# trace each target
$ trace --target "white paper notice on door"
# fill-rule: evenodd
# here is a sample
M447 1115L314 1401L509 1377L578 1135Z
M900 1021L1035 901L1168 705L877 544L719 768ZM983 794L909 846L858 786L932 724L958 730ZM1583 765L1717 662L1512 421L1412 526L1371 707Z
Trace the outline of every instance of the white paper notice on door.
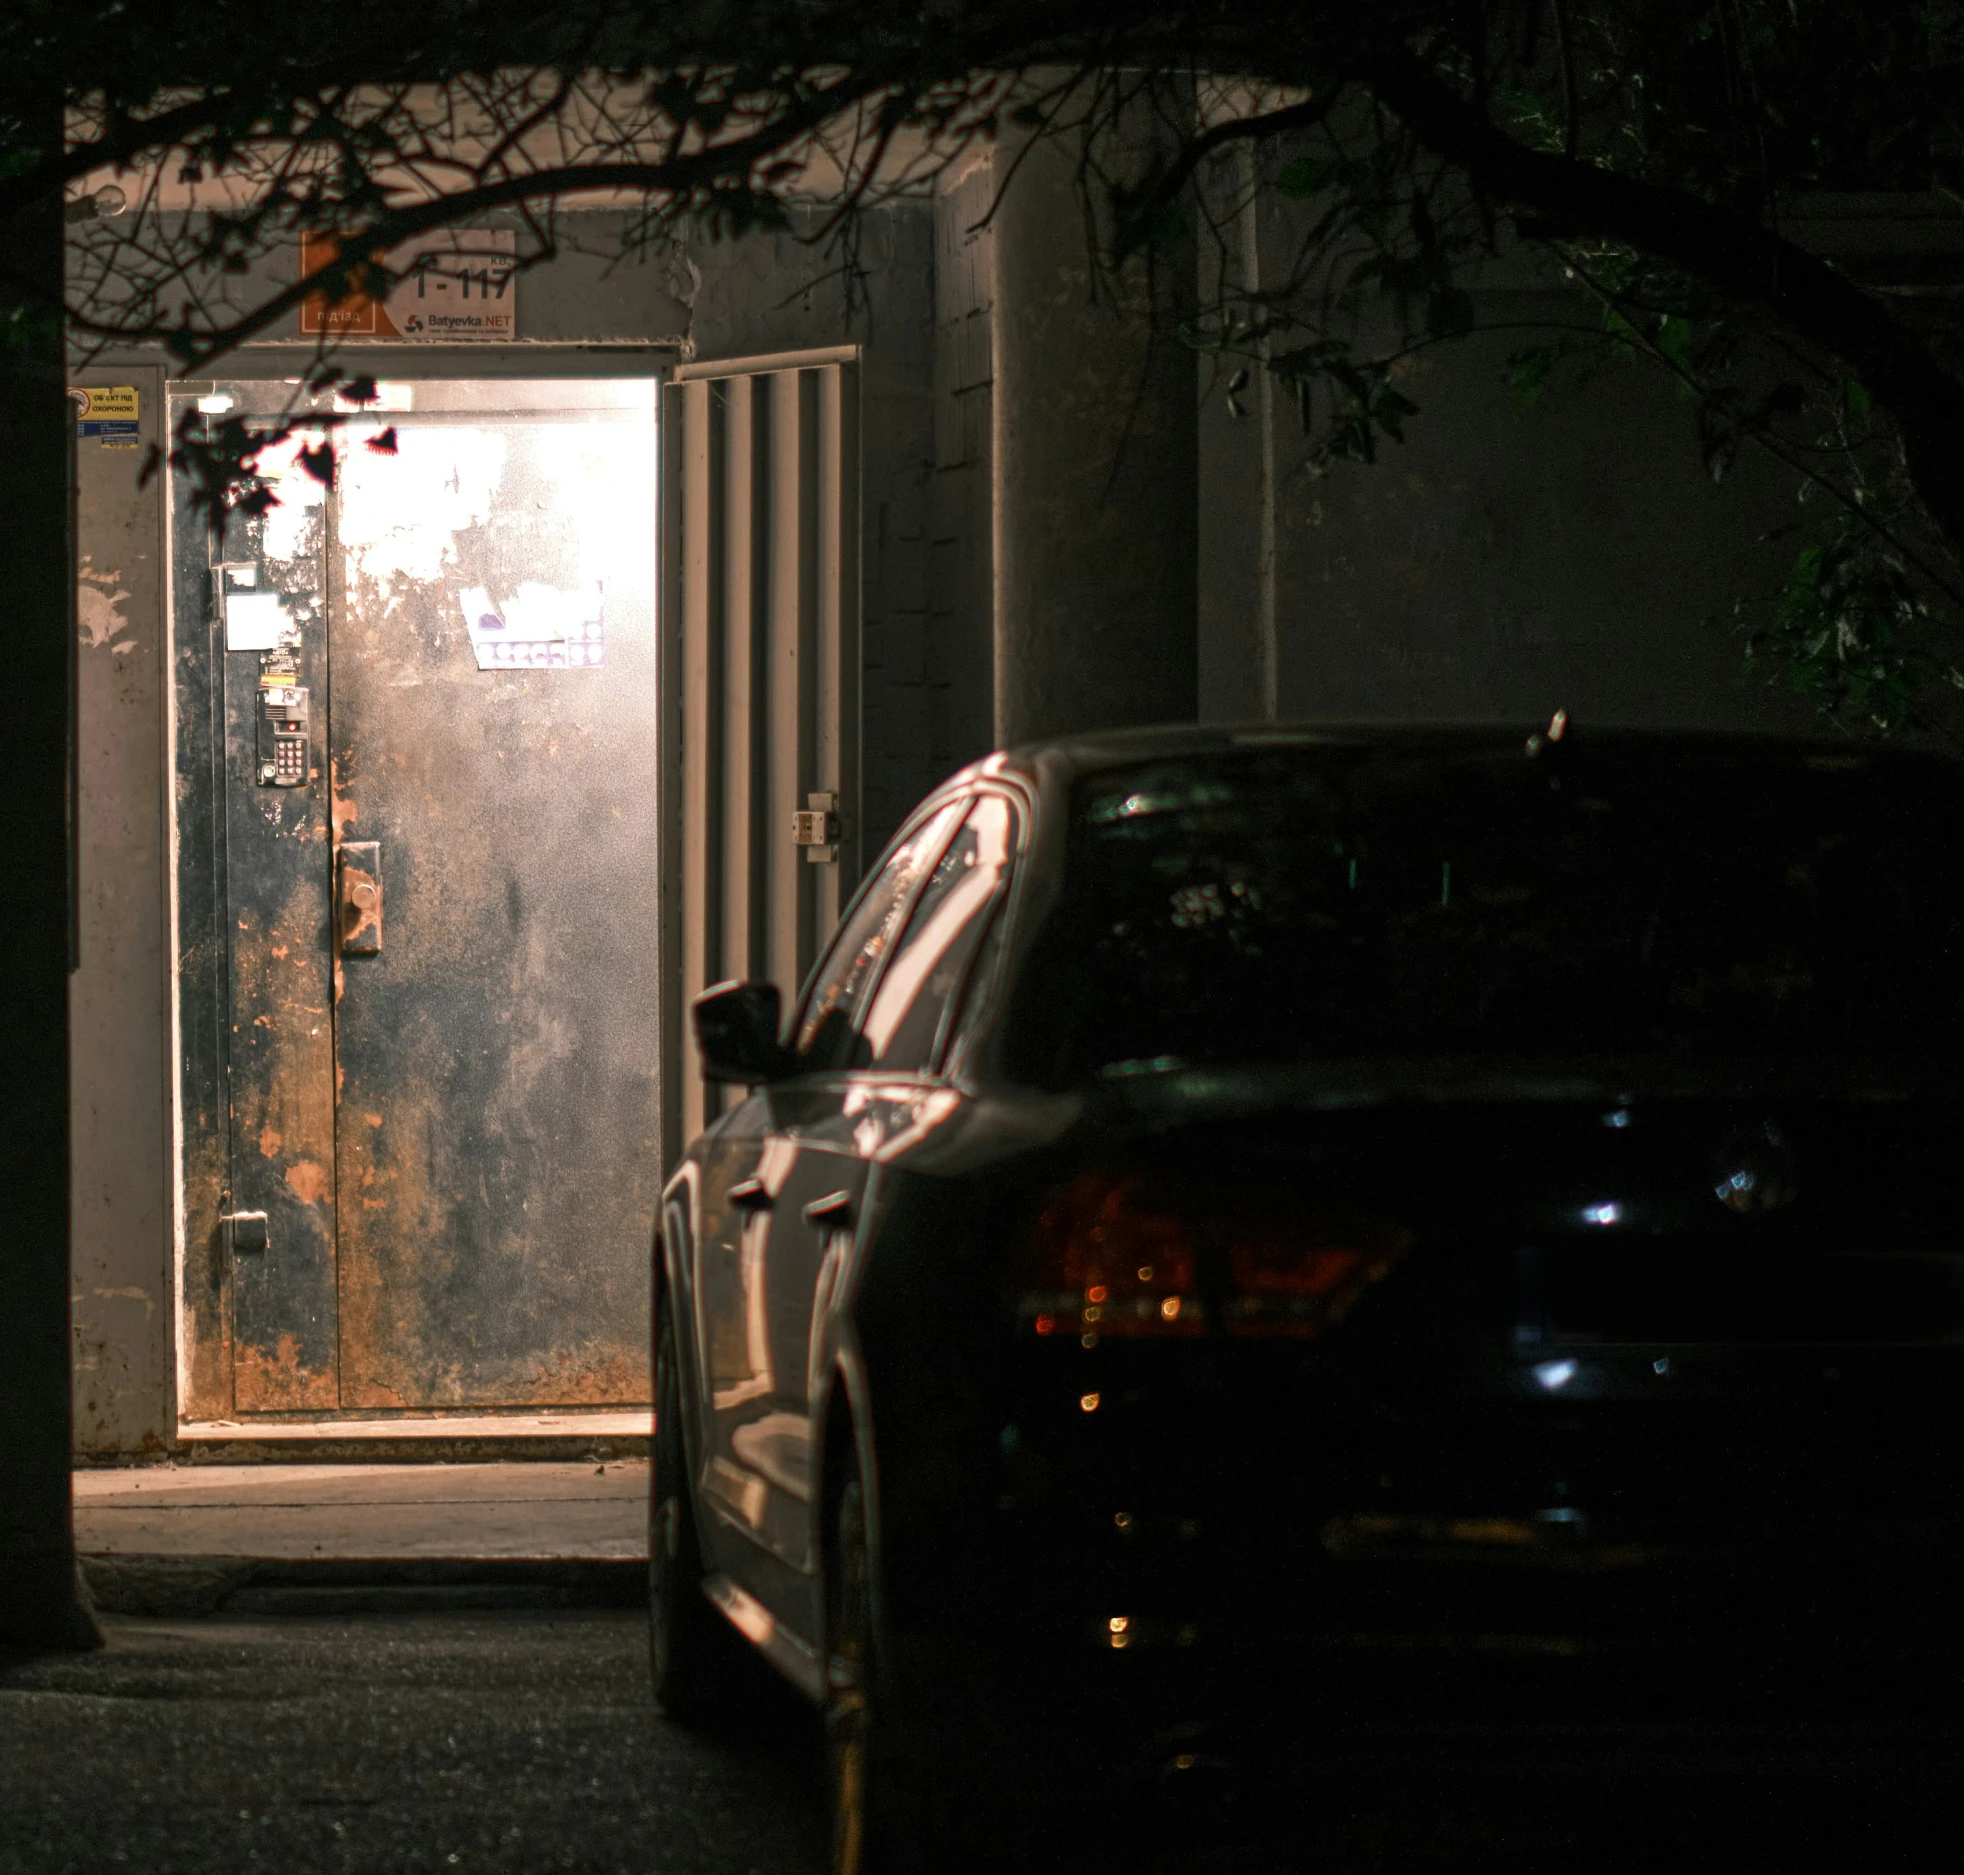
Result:
M603 666L604 626L601 589L597 580L582 589L570 591L527 580L510 596L494 602L486 588L472 587L458 594L479 669L597 669Z
M254 591L228 593L225 598L225 643L227 652L278 650L289 622L280 594Z

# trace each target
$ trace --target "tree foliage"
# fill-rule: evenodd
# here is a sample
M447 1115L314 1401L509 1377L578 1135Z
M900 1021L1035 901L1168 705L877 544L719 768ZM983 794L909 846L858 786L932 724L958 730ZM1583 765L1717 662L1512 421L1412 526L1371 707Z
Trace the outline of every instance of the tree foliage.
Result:
M557 253L565 204L598 196L625 207L625 247L782 224L789 195L815 191L828 205L808 234L850 253L859 214L891 190L919 187L978 138L1081 135L1082 177L1110 267L1198 220L1215 258L1185 336L1228 360L1232 400L1262 371L1294 402L1318 457L1369 462L1417 421L1406 361L1492 325L1490 283L1509 266L1558 287L1511 349L1507 388L1525 406L1608 361L1661 372L1684 397L1695 447L1715 480L1747 450L1776 458L1808 495L1793 578L1762 615L1751 643L1839 718L1887 728L1919 720L1964 631L1964 344L1964 0L1381 0L1243 0L1116 9L1075 0L564 0L549 8L492 0L266 9L234 0L17 0L0 21L0 223L61 192L78 227L66 320L81 340L161 343L191 370L286 319L305 296L387 286L391 256L412 236L501 213L517 219L522 267ZM1940 237L1920 260L1840 252L1833 237L1884 198L1916 206ZM1145 174L1101 163L1099 130L1146 108L1165 129ZM260 262L307 231L335 235L340 247L305 278L267 287ZM1241 232L1250 209L1281 204L1291 252L1251 273ZM208 467L214 493L251 487L254 437L242 431ZM52 92L71 113L64 149L31 134ZM307 392L358 389L325 345Z

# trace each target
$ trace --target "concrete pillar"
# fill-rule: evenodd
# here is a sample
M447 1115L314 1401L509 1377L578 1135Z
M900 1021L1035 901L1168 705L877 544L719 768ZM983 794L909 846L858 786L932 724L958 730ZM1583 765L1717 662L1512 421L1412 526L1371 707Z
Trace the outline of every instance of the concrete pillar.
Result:
M1028 150L998 149L996 175L1008 178L994 216L993 344L995 733L1002 744L1103 727L1194 719L1197 693L1197 378L1194 354L1178 340L1175 323L1194 291L1191 227L1170 246L1132 255L1120 267L1094 266L1092 232L1079 182L1082 136L1068 131L1041 137ZM1138 176L1149 161L1156 129L1142 108L1100 142L1101 166Z
M58 196L0 223L12 274L31 288L0 287L0 320L8 329L0 360L0 535L6 546L8 663L0 699L0 844L6 863L5 916L0 919L0 1058L6 1077L0 1144L0 1649L87 1646L99 1639L79 1597L72 1543L70 1485L67 989L70 943L68 806L72 665L75 630L70 492L73 413L64 391L60 301L64 225ZM60 151L63 125L59 101L53 97L40 125L43 150Z
M167 705L172 673L165 635L164 477L141 480L147 447L168 437L161 368L127 367L76 371L73 382L136 389L142 446L130 449L88 438L76 450L78 799L77 818L78 965L69 979L72 1201L70 1243L76 1451L87 1456L162 1450L173 1435L172 979L168 922L169 878Z

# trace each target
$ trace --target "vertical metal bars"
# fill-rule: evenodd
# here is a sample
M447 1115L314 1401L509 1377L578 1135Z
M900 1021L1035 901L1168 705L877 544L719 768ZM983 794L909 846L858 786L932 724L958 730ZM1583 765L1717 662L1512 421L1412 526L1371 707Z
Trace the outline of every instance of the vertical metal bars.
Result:
M831 358L810 364L776 359L699 368L663 390L660 578L663 874L663 1144L667 1163L717 1109L701 1078L686 1006L699 989L724 978L769 978L791 999L859 876L859 478L855 364ZM815 792L835 795L843 833L835 860L814 865L793 841L792 817Z

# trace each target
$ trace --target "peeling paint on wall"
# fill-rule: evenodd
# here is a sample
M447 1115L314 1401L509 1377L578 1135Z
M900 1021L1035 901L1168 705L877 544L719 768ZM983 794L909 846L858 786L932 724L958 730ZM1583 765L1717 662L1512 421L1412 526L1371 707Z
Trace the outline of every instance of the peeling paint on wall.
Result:
M121 584L123 576L120 570L96 571L91 562L91 556L84 554L78 569L77 610L81 642L85 648L94 649L109 644L115 652L124 653L136 649L136 639L112 643L118 635L131 629L128 620L119 608L132 597L130 590Z

